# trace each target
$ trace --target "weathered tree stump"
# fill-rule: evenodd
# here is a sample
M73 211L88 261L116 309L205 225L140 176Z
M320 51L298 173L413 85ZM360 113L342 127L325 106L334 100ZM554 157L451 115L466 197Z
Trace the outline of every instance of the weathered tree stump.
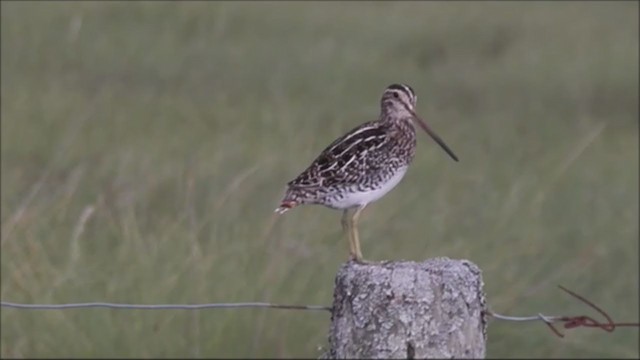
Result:
M351 261L342 266L335 279L334 299L329 340L330 350L324 355L330 358L484 358L486 338L485 299L480 268L466 260L454 260L446 258L435 258L420 263L407 261L374 263L363 265Z

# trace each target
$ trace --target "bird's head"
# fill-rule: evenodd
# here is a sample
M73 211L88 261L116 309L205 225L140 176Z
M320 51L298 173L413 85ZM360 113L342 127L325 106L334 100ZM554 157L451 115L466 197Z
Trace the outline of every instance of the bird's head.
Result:
M395 121L409 118L420 126L427 134L431 136L452 159L458 161L457 157L438 135L430 129L428 125L416 114L415 109L417 98L413 90L409 85L403 84L392 84L386 88L382 95L381 104L381 118Z
M413 117L412 113L415 109L417 98L413 90L410 86L403 84L392 84L385 89L382 96L381 103L382 113L387 114L393 114L399 117Z

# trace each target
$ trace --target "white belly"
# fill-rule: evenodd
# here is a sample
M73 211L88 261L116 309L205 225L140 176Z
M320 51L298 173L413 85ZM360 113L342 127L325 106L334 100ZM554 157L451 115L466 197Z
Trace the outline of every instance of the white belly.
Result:
M395 187L402 179L407 171L407 167L399 169L389 180L379 187L377 189L359 192L351 192L347 194L341 199L337 199L330 204L331 207L339 209L343 209L366 205L379 199Z

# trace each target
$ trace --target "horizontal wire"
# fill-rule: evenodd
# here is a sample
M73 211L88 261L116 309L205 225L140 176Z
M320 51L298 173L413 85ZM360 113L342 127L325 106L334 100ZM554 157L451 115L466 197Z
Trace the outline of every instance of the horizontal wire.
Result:
M58 304L32 304L18 303L2 301L0 306L9 308L37 310L57 310L79 308L98 308L121 309L152 310L194 310L224 308L268 308L298 310L325 311L331 311L331 307L315 305L287 305L258 302L232 303L215 303L193 304L134 304L101 302L72 303Z

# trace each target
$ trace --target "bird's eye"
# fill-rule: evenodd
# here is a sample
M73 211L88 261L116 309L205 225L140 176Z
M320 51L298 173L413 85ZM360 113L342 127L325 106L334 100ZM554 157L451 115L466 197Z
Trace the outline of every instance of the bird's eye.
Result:
M399 93L395 91L391 94L395 97L393 98L399 98Z

